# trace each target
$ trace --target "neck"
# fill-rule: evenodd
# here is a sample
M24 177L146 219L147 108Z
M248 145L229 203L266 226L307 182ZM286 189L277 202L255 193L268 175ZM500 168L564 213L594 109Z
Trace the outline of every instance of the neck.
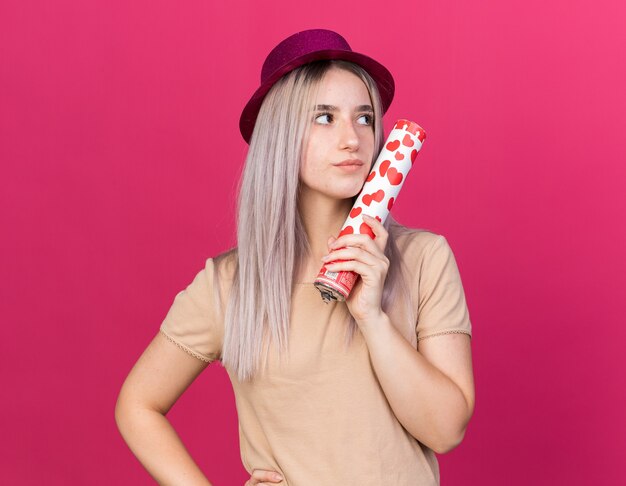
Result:
M328 240L329 236L337 237L353 205L353 198L337 199L326 196L318 192L304 192L300 195L298 206L304 228L306 232L312 253L309 260L303 263L303 274L297 278L296 282L312 282L322 265L321 258L328 253Z

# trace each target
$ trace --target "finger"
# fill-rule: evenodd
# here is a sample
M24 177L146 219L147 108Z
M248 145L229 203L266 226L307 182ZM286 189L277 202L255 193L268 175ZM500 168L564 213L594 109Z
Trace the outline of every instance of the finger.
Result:
M330 263L325 265L326 269L334 272L345 271L352 271L358 273L361 277L366 278L371 275L372 267L368 265L359 262L355 260L350 260L334 263Z
M330 243L329 244L329 248L340 248L346 246L370 246L373 242L373 246L378 248L384 251L388 238L388 232L382 223L377 219L369 219L365 217L368 215L363 215L363 222L362 226L366 226L358 233L344 234ZM373 235L369 233L370 229L373 233Z
M276 483L282 481L280 474L275 471L264 470L258 469L254 469L251 477L259 481L268 481Z
M373 266L377 264L377 260L381 257L371 253L370 251L354 247L349 247L331 251L328 255L327 255L322 258L322 262L333 262L337 260L358 260L368 265Z
M388 233L386 229L381 221L378 216L375 218L367 214L363 214L362 217L363 221L370 227L374 234L376 243L379 244L381 249L384 250L387 242L388 237Z
M259 482L255 479L251 479L244 484L244 486L270 486L271 484L275 484L282 483L282 480L280 480L274 479L269 481L271 482Z
M253 473L253 478L260 481L268 481L274 483L278 483L282 481L282 477L278 473L274 471L262 470L254 470ZM255 484L261 484L260 482Z
M337 251L348 247L355 248L359 248L365 250L379 258L382 259L384 254L382 250L377 243L372 240L369 236L361 234L352 234L350 235L345 235L338 239L329 246L330 251L334 250Z

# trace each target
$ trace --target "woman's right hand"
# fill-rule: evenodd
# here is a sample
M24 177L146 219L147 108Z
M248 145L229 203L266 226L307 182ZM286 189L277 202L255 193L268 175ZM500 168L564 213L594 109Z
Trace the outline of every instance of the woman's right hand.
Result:
M271 484L281 483L283 478L280 474L275 471L264 470L258 469L254 469L252 473L251 477L243 486L271 486Z

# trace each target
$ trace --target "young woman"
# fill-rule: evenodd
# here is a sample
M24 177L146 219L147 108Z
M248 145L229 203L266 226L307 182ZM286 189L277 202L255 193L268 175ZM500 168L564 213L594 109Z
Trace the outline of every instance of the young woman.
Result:
M218 359L227 371L235 392L242 462L251 476L245 485L438 485L440 474L435 453L446 453L461 442L475 405L470 341L471 325L460 276L451 248L444 236L426 230L403 227L390 214L383 225L376 219L364 219L376 237L351 233L335 240L384 143L382 117L393 99L394 85L390 72L371 58L353 51L342 36L329 30L316 29L295 33L273 49L262 67L262 84L245 107L240 120L240 130L249 147L239 188L237 247L209 259L187 288L178 293L158 332L124 382L116 408L117 424L129 447L154 478L162 484L209 484L164 416L179 397L208 364ZM331 269L356 271L360 276L347 301L324 303L313 282L323 263ZM356 163L351 169L337 165L346 159Z

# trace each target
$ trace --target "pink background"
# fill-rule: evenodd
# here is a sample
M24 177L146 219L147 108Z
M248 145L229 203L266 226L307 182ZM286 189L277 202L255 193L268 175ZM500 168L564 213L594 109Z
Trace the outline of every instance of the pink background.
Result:
M123 379L158 329L177 292L185 287L208 258L234 245L234 189L247 148L238 131L239 113L258 84L263 58L279 40L299 30L320 27L338 30L354 48L386 64L396 78L396 97L385 119L386 134L397 117L414 118L428 133L423 151L392 212L402 223L444 234L454 251L462 275L472 322L477 408L462 445L439 458L443 485L552 485L624 484L623 455L626 445L624 346L626 332L620 307L626 296L625 166L626 72L623 2L559 1L493 2L403 2L386 11L380 2L239 2L229 7L206 1L171 2L43 1L5 0L0 4L0 20L1 300L5 335L1 341L0 484L155 484L122 440L114 421L114 405ZM242 485L248 476L240 462L234 396L226 371L215 363L194 382L168 415L195 460L215 486Z

